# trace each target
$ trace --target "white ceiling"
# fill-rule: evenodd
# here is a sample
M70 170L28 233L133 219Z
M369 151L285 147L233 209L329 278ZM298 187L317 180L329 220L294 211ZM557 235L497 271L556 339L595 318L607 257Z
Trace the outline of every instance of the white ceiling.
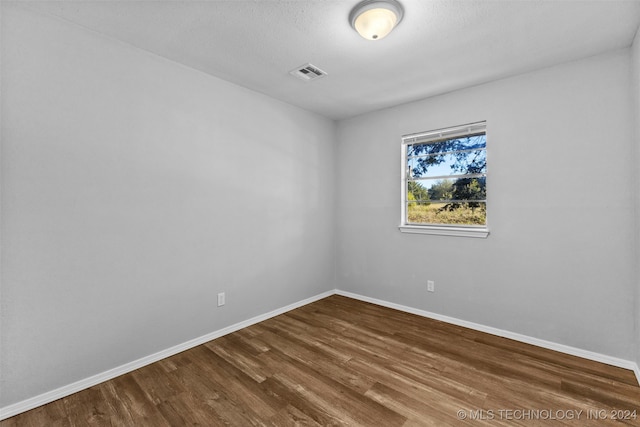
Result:
M348 13L359 0L264 0L154 1L76 0L72 1L23 1L31 8L51 14L193 68L331 118L340 119L575 59L629 46L640 24L640 0L553 0L400 0L405 10L404 20L387 38L377 41L365 41L349 26ZM288 74L289 70L309 62L328 72L329 76L310 82L304 82Z

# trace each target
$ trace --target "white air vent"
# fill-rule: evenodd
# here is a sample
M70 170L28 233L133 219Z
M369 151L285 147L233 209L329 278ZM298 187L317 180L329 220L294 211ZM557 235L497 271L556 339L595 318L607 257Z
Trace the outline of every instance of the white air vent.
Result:
M321 78L327 75L326 72L311 64L307 63L290 71L290 74L301 79L305 81L309 81Z

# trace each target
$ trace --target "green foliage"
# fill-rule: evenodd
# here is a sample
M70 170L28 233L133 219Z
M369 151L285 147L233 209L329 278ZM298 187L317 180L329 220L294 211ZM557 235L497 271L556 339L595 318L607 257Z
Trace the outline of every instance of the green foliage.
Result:
M450 203L442 207L441 209L451 211L457 209L464 205L474 211L478 208L486 209L486 203L478 202L474 202L474 200L486 200L486 178L482 177L483 178L458 178L453 184L452 200L468 200L468 203Z
M407 194L408 201L422 201L422 202L430 200L429 194L427 190L421 183L414 181L408 181Z
M416 202L415 201L416 199L413 193L412 192L408 192L407 195L408 207L411 208L412 208L416 206Z
M428 192L431 200L449 200L453 198L453 181L449 179L446 179L438 181L429 188Z

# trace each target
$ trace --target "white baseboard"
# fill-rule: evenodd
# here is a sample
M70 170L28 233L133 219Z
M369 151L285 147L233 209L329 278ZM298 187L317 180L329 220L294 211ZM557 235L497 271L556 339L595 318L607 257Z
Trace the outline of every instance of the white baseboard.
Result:
M516 333L471 322L402 305L364 296L346 291L336 290L336 294L409 313L437 320L502 337L575 356L590 360L599 362L626 369L632 370L635 374L638 383L640 384L640 369L635 362L565 345L552 342Z
M335 291L331 290L309 298L235 324L150 355L76 382L8 406L0 408L0 421L59 399L117 377L202 344L236 331L324 298L333 295Z
M131 362L62 387L5 407L0 409L0 420L6 419L109 380L220 337L292 310L332 295L336 294L417 315L476 330L576 356L610 365L632 370L640 385L640 369L637 363L609 356L524 335L450 317L402 305L339 290L332 290L320 294L235 324Z

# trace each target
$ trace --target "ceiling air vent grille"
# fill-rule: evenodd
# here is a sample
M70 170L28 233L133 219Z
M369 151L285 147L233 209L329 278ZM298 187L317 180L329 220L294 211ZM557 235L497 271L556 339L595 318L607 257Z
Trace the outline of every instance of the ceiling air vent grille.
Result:
M307 63L294 69L290 71L290 74L301 79L301 80L308 81L315 80L323 77L327 75L326 72L311 64Z

